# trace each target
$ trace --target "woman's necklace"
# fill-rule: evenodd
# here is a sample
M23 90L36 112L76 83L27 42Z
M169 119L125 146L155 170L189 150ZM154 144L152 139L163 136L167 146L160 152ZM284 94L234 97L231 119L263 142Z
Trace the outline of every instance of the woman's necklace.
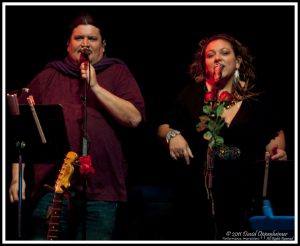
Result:
M233 100L226 105L224 106L227 110L228 109L232 107L237 104L237 103L241 101L241 100L236 99L238 98L233 98Z

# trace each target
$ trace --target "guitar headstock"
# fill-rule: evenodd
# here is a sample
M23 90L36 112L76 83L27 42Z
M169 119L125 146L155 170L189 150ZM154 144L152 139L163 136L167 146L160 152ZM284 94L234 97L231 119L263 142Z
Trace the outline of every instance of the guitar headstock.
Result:
M64 162L65 163L63 163L57 178L55 185L55 192L59 193L63 193L65 189L67 189L70 185L70 180L72 175L74 171L74 167L73 164L78 160L78 156L75 152L71 151L70 152L69 151L65 157Z

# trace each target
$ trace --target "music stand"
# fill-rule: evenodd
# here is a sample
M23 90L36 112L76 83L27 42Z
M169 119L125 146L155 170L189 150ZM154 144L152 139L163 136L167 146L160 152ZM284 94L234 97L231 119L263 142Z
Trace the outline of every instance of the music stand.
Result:
M64 119L63 110L61 105L36 105L34 106L44 133L47 143L42 143L40 136L32 115L29 105L19 105L20 111L20 115L15 117L10 117L11 136L13 137L14 142L20 141L24 141L26 145L23 151L23 161L33 163L61 163L64 158L66 153L70 150Z
M260 188L264 191L261 197L261 210L262 214L253 216L249 218L249 223L252 230L257 230L272 231L276 230L285 231L293 234L294 228L294 161L270 161L269 168L266 169L266 161L261 161L255 164L257 173L260 173L261 183L259 183ZM268 172L268 179L267 183L263 182L263 176L266 176L266 172Z
M21 163L43 163L60 164L65 157L65 155L70 149L70 148L65 125L63 110L61 105L35 105L34 107L46 140L46 144L41 141L41 137L29 105L23 104L19 106L20 115L16 116L7 117L7 128L10 138L7 138L7 146L12 146L14 143L16 148L10 148L15 150L15 152L10 152L11 156L18 156ZM18 234L21 238L21 204L20 202L18 221ZM22 200L20 196L19 202ZM22 176L20 178L21 181Z

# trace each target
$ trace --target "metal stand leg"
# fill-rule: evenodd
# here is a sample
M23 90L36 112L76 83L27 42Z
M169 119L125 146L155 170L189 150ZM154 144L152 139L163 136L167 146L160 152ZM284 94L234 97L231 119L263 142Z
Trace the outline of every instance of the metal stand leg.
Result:
M17 149L18 147L19 157L19 195L18 212L18 236L21 240L22 234L22 179L23 175L22 164L22 155L21 148L22 150L25 146L25 142L21 141L21 142L18 141L16 145Z

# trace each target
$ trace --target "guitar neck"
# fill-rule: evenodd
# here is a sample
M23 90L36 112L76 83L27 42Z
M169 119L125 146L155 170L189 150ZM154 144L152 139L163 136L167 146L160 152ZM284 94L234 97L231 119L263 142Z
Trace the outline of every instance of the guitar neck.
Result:
M47 240L57 240L59 236L59 225L63 200L63 193L61 193L55 192L51 209L51 212L50 216L48 229Z
M59 235L59 226L61 211L63 200L64 194L67 188L70 187L70 179L73 173L74 169L74 168L73 164L78 161L78 156L75 152L71 151L69 151L66 156L63 163L61 168L57 179L55 183L55 190L51 209L50 213L50 217L49 221L47 239L50 240L54 240L58 239Z

